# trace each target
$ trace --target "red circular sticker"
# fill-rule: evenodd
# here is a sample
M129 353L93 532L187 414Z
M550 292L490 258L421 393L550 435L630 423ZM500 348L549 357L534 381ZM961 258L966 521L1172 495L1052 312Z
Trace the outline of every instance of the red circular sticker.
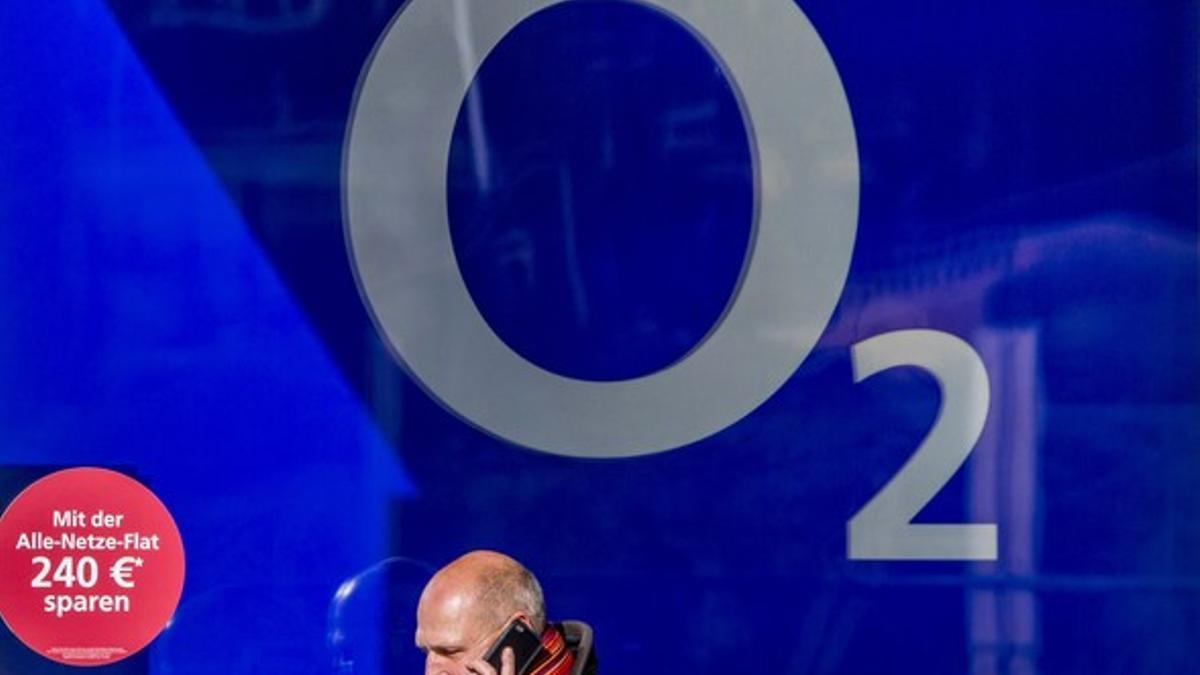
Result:
M19 640L44 657L74 666L98 666L113 663L137 653L159 634L175 611L183 588L184 555L180 534L169 512L151 491L126 475L98 468L75 468L56 472L33 483L16 497L0 518L0 615Z

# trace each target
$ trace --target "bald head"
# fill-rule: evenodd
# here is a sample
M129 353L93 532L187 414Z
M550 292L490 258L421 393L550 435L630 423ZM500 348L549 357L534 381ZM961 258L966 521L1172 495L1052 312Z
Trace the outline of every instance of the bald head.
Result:
M534 576L522 565L508 556L492 551L474 551L455 560L440 570L430 579L422 593L417 610L418 629L416 639L418 646L429 651L441 651L452 653L456 650L471 650L492 633L500 630L512 616L521 614L536 632L540 633L545 625L545 607L541 588Z

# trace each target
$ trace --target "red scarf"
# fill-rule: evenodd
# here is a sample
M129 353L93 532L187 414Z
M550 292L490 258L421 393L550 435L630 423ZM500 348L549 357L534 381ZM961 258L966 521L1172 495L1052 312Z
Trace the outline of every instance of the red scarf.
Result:
M562 633L548 623L540 638L543 649L528 671L528 675L569 675L574 662L574 654L568 649Z

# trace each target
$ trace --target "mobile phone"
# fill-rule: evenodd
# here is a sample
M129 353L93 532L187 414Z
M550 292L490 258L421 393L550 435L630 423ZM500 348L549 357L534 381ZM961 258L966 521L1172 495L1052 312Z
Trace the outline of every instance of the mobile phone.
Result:
M497 673L501 673L501 659L504 648L509 647L513 649L515 671L516 675L522 675L541 652L542 647L540 639L529 625L519 619L514 619L497 639L484 656L484 660L493 666Z

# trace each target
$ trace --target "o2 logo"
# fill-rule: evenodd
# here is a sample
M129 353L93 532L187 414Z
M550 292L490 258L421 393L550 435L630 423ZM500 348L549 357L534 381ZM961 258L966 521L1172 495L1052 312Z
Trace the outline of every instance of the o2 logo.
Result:
M832 58L807 18L791 0L640 0L688 29L711 52L738 93L753 160L755 224L740 283L724 315L702 343L681 360L657 372L624 381L593 381L571 378L540 368L512 350L492 331L471 298L454 257L445 198L449 148L456 116L483 58L522 20L563 0L411 0L393 20L364 68L346 138L343 194L347 244L366 306L399 360L426 391L471 424L508 441L554 454L594 458L629 457L670 450L703 439L737 422L773 395L810 353L828 323L845 284L857 228L858 156L849 105ZM848 556L853 559L996 559L997 535L995 524L911 524L912 520L963 463L981 433L990 398L986 370L973 348L952 335L926 329L881 334L851 347L856 382L896 365L917 365L935 375L944 401L936 421L909 463L848 522Z

